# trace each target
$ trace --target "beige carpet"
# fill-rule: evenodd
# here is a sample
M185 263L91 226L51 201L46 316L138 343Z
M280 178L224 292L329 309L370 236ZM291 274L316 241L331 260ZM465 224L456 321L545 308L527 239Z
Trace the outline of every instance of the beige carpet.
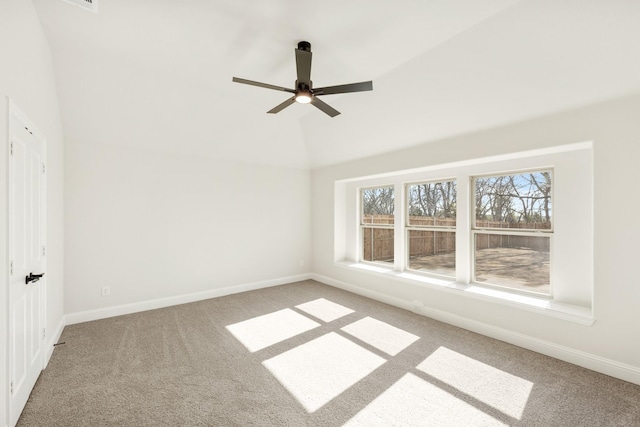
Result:
M390 306L311 281L309 281L67 327L47 369L41 375L20 420L18 426L437 426L640 426L640 387Z

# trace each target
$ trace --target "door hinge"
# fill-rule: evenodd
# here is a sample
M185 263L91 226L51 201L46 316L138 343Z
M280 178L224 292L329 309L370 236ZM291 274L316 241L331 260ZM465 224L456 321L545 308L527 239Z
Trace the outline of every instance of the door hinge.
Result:
M42 248L42 256L46 256L46 248L44 245Z
M10 382L10 393L13 394L13 382Z
M13 141L11 141L10 146L10 155L13 155Z
M46 168L45 164L43 162L42 164L42 173L45 174Z
M14 261L10 261L10 275L13 275L13 271Z
M46 337L46 328L43 328L43 332L42 337L43 341Z

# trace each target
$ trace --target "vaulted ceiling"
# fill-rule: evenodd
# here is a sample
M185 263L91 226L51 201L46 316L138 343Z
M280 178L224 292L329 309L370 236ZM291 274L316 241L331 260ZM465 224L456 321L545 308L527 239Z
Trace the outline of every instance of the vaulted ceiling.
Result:
M640 0L355 0L275 0L262 2L243 0L98 0L98 13L91 13L61 0L33 0L51 46L66 141L84 144L114 144L202 156L302 168L324 166L543 115L640 91ZM312 78L316 87L373 79L373 92L326 96L322 99L343 113L333 119L309 105L295 104L274 116L265 112L286 99L286 93L232 83L232 75L292 88L295 78L294 49L301 40L310 41L313 53Z

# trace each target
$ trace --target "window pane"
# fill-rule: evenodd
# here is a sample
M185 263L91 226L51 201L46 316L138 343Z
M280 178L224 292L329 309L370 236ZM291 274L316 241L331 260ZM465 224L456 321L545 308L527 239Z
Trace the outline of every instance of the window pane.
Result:
M550 294L550 237L486 234L476 233L475 238L475 281L517 289L544 294Z
M408 224L414 226L444 226L455 227L456 223L456 181L447 181L445 182L437 182L413 184L407 186L408 211Z
M424 230L408 230L409 246L409 264L408 268L412 270L426 271L449 276L455 276L455 232L447 232Z
M393 263L394 259L394 229L363 227L362 230L363 256L363 260L368 261L372 261Z
M522 174L475 178L475 207L476 227L485 228L551 229L552 206L551 193L552 184L550 171L542 171Z
M380 187L378 188L361 189L362 216L361 221L362 224L394 224L394 187Z

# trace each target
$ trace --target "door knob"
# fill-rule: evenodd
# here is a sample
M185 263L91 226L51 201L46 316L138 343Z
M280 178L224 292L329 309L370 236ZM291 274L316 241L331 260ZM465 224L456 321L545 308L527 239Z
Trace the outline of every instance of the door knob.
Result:
M27 276L25 278L25 284L29 284L31 282L35 282L39 280L43 275L44 277L44 273L40 274L35 274L35 276L32 272Z

